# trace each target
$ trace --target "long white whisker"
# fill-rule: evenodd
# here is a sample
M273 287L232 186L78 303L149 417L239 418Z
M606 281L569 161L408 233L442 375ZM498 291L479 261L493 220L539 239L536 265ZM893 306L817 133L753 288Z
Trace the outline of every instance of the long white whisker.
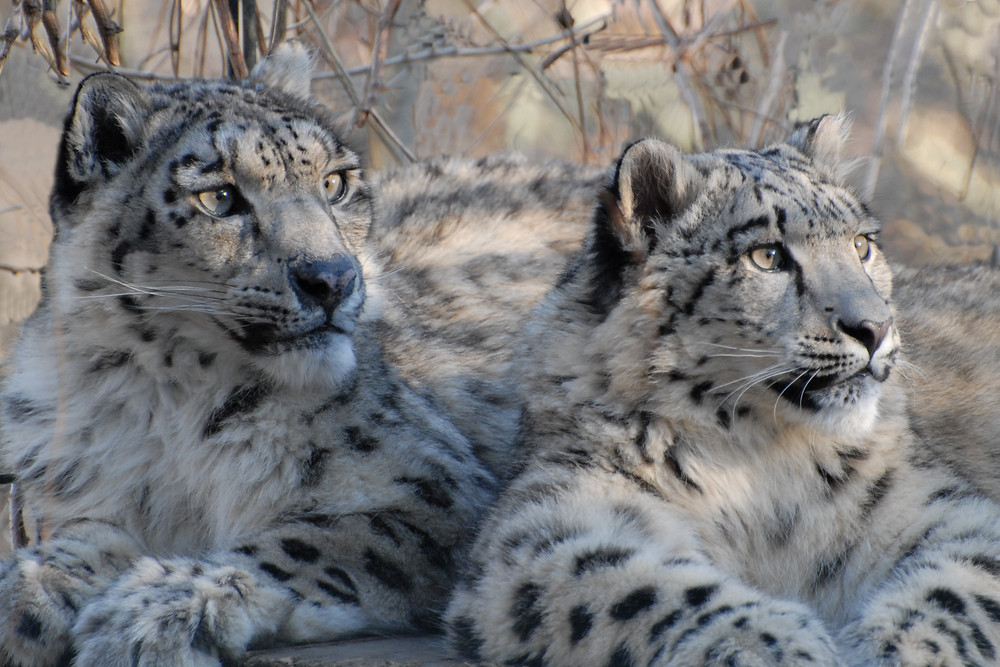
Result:
M776 415L777 407L783 394L801 378L811 372L807 369L801 373L785 385L785 386L777 396L774 405L772 416L776 422ZM800 398L800 406L801 404L801 396Z

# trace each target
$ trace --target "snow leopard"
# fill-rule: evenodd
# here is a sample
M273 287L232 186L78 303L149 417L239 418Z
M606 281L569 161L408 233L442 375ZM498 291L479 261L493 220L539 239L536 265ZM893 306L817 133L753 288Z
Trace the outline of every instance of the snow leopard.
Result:
M450 642L465 656L511 665L729 665L991 665L1000 658L1000 507L928 453L927 435L910 426L910 386L923 381L905 358L892 293L893 273L879 243L880 222L846 181L850 162L842 157L849 124L842 116L826 116L804 124L784 141L760 150L722 149L692 155L652 138L627 147L598 201L585 241L528 323L517 357L517 379L524 394L514 478L484 520L446 615Z
M11 665L213 665L237 660L248 648L372 633L436 630L461 547L477 515L495 492L495 475L474 455L474 446L433 399L404 380L383 352L389 340L378 318L379 265L367 239L373 215L372 193L357 155L338 138L332 113L310 98L310 56L294 43L277 50L243 83L200 79L138 83L116 73L95 73L81 82L64 126L50 208L56 229L41 307L25 325L0 395L2 435L0 470L16 473L17 492L35 521L34 539L0 566L0 662Z

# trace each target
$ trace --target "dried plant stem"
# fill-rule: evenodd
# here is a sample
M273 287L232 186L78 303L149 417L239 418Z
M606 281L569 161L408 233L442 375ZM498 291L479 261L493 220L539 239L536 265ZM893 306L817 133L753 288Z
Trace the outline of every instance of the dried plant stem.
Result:
M544 75L529 63L518 50L504 48L516 60L521 67L531 75L560 111L577 130L583 133L583 129L574 115L566 108L561 99L563 95ZM478 10L471 0L465 0L466 5L472 14L476 16L479 20L503 47L510 46L507 41Z
M122 31L120 26L112 20L102 0L88 0L93 15L104 47L104 55L107 62L117 68L120 64L118 41L117 35Z
M400 6L401 0L390 0L379 17L371 49L370 65L362 97L362 102L355 121L355 127L363 126L376 102L376 88L380 87L379 74L384 55L382 45Z
M268 54L279 44L284 41L287 23L287 0L275 0L273 11L270 36L268 42Z
M777 44L774 50L775 54L768 72L768 84L758 103L748 138L750 146L760 146L762 142L765 122L770 120L771 109L777 99L785 78L785 64L784 53L788 35L787 31L781 29Z
M901 144L904 136L906 123L912 99L916 77L923 51L926 45L928 29L935 19L937 14L938 4L935 0L928 0L924 8L917 36L914 41L904 78L896 143Z
M14 23L13 16L7 22L3 32L0 36L0 74L2 74L3 69L12 47L19 36L19 32Z
M333 66L337 75L356 110L361 108L361 101L357 92L354 88L352 81L329 36L323 28L311 2L306 0L300 4L305 7L317 31L318 36L329 61ZM416 156L399 138L384 121L376 109L370 109L369 116L376 133L385 145L399 155L412 162L416 160Z
M681 41L656 0L649 0L653 15L662 36L675 54L675 81L686 104L691 112L695 144L699 147L704 146L705 137L712 134L705 109L699 96L692 87L690 66L682 53Z
M230 9L228 0L213 0L216 13L219 18L222 38L225 44L228 60L234 78L238 80L246 79L249 75L246 62L244 59L239 39L238 30L233 16Z
M904 6L900 12L896 27L890 44L882 74L882 85L881 96L878 114L875 123L875 129L870 159L864 185L863 196L869 200L873 197L878 178L882 154L884 149L886 117L888 110L893 73L900 42L905 31L908 17L913 4L913 0L905 0Z

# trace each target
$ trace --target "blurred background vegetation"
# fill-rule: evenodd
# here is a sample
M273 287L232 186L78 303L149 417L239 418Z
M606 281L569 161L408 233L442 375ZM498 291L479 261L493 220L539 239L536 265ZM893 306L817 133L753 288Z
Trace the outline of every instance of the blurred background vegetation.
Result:
M345 136L375 169L436 154L479 156L502 149L609 165L627 141L652 134L694 150L729 144L762 145L784 136L797 121L845 109L853 118L857 185L885 221L884 241L893 258L910 263L986 260L1000 243L997 190L1000 179L1000 102L997 85L1000 53L1000 0L102 0L0 0L0 228L0 357L16 324L34 308L51 229L46 206L59 127L79 78L98 69L112 68L139 78L239 75L278 40L297 37L316 53L315 95L338 112Z

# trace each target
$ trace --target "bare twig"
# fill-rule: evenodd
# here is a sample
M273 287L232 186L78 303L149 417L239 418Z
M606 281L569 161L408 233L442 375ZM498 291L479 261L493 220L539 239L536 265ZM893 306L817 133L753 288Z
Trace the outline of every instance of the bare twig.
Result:
M3 32L0 36L0 73L2 73L5 64L13 45L19 37L19 32L14 23L13 16L7 22Z
M896 142L902 144L905 133L905 128L913 93L914 85L926 40L929 26L934 22L938 6L936 0L927 0L918 30L918 34L914 40L903 83L903 87Z
M574 116L565 106L562 101L562 94L555 85L550 82L544 75L529 63L519 51L512 49L507 49L508 53L517 61L519 65L533 77L539 85L569 122L582 133L583 129ZM464 0L471 13L476 16L499 43L505 47L509 46L507 41L499 32L479 11L471 0Z
M361 105L357 112L357 117L355 121L355 127L363 126L376 102L376 90L379 86L379 72L384 56L382 46L383 41L389 30L399 8L401 0L390 0L379 17L372 45L369 71L365 84Z
M172 71L175 77L179 76L180 66L180 51L183 28L181 0L172 0L169 18L169 42L171 66Z
M60 78L68 77L69 71L61 41L58 19L55 12L55 0L44 0L44 2L41 20L54 56L54 69L60 76Z
M905 0L905 4L900 12L896 27L889 48L882 74L882 86L879 110L876 120L871 155L866 176L863 194L866 199L872 198L877 183L881 160L884 147L886 118L889 103L893 72L900 41L904 33L908 17L913 4L913 0Z
M118 67L120 63L118 40L117 35L123 30L116 22L112 20L102 0L88 0L93 15L104 47L105 60L112 66Z
M285 37L287 22L287 0L276 0L274 4L271 27L270 37L268 41L268 53L274 50L277 45L284 41Z
M359 109L361 105L359 96L328 34L322 28L319 18L310 2L301 2L301 6L305 7L316 29L328 60L334 66L337 76L355 108ZM372 109L369 114L376 133L386 146L412 163L417 157L403 143L384 121L376 109Z
M675 81L692 115L695 144L700 147L704 145L705 137L711 135L711 129L708 123L706 112L701 99L692 88L690 67L682 52L683 48L678 35L659 6L657 0L649 0L653 15L661 34L675 53Z
M232 71L232 76L238 80L246 79L249 74L246 63L243 56L236 24L230 9L228 0L214 0L214 7L220 23L221 33L226 49L228 61Z
M768 84L758 103L754 119L749 134L749 144L756 147L761 144L765 121L770 119L771 108L775 103L785 79L785 64L784 53L788 35L787 31L781 29L775 51L775 55L771 62L768 74Z
M257 29L258 25L257 20L257 9L256 0L241 0L241 23L243 34L243 48L242 52L247 70L251 71L256 63L259 44L259 35Z

